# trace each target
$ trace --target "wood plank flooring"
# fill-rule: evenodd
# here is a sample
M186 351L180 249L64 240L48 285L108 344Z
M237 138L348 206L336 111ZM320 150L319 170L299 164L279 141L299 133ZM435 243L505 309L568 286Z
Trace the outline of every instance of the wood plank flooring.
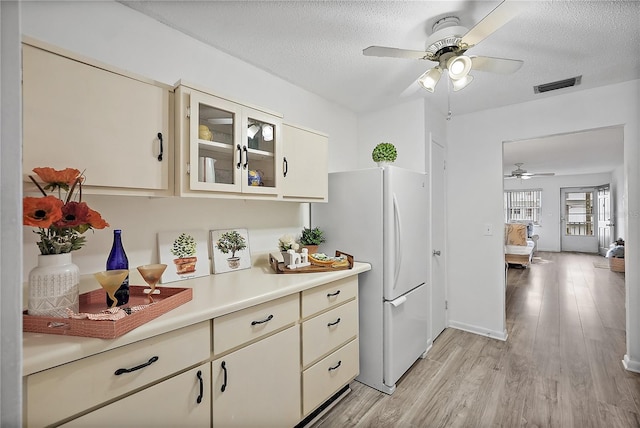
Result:
M506 311L508 340L504 342L449 328L440 335L425 359L417 361L405 376L398 382L396 391L390 396L356 382L352 384L352 392L314 424L314 428L347 427L588 427L640 427L640 375L624 370L621 361L626 351L625 332L624 274L597 267L593 263L604 260L600 256L584 254L539 252L528 269L509 268L506 295Z

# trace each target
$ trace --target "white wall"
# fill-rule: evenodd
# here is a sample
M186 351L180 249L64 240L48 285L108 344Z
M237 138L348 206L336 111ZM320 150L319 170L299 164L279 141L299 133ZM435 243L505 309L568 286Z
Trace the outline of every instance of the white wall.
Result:
M423 99L416 99L397 105L358 116L358 168L367 168L375 166L375 162L371 159L371 153L375 146L381 142L392 142L396 147L398 155L394 165L399 167L422 172L426 171L425 160L425 143L427 139L425 121L425 104Z
M636 81L585 90L559 92L557 96L544 98L537 101L453 117L448 124L448 203L449 237L448 241L449 315L452 325L498 336L505 333L504 302L504 274L502 234L497 227L493 236L483 236L483 224L488 223L498 226L503 222L502 143L506 142L615 125L624 125L624 192L627 198L625 217L627 241L626 255L627 339L626 366L640 371L640 279L637 267L640 263L640 185L638 170L640 165L640 134L638 128L640 113L640 81Z
M626 204L626 198L624 192L624 164L614 170L611 175L612 177L612 185L611 189L614 200L615 224L615 236L611 238L617 239L619 236L626 240L626 220L625 213L627 213Z
M565 176L541 177L526 180L510 179L504 180L504 190L517 190L542 189L541 213L540 226L534 226L534 233L539 235L538 251L561 251L561 226L562 205L560 193L560 188L579 187L594 187L612 182L612 176L609 172L600 174L589 174Z
M357 165L357 126L355 114L343 108L191 38L116 2L23 2L22 34L172 86L181 79L212 90L219 95L282 113L285 121L318 130L329 135L329 170L354 169ZM278 237L285 232L298 233L306 221L306 204L170 198L155 199L143 198L92 196L84 199L112 225L110 229L89 233L86 247L72 254L83 275L103 268L111 245L113 228L123 229L123 239L131 267L157 260L156 233L163 230L174 230L186 228L213 229L232 227L248 227L251 253L275 250ZM24 275L36 264L37 252L35 236L30 228L23 228L24 245ZM81 169L83 165L68 165Z

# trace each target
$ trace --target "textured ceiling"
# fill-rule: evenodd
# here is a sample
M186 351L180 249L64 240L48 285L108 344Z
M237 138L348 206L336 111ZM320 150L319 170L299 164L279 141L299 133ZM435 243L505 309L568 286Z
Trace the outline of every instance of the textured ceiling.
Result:
M521 1L524 11L470 50L468 54L524 60L524 66L515 74L503 75L475 71L473 83L461 91L451 93L448 100L446 80L441 81L433 94L420 89L414 81L435 63L429 61L370 57L362 55L362 49L374 45L423 50L435 20L452 14L460 18L460 25L471 28L498 5L499 1L169 1L121 1L126 5L195 38L358 113L375 110L416 97L427 97L444 114L451 108L454 115L483 110L640 78L640 1ZM533 85L565 79L577 75L583 75L581 86L535 95Z

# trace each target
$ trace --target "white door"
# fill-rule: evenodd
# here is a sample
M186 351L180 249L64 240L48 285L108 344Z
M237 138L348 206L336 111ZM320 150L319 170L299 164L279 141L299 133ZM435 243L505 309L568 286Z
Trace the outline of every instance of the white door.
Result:
M612 236L614 236L615 231L614 214L610 189L610 184L597 187L597 217L598 239L598 251L600 255L605 256L610 246L613 241Z
M431 187L430 191L431 199L431 242L432 256L430 278L430 282L432 296L431 301L431 337L434 341L446 326L446 289L445 266L446 254L445 250L446 212L445 187L445 148L431 138Z
M390 166L384 167L383 216L384 228L383 232L384 258L384 267L383 296L385 300L392 300L413 289L427 282L427 269L426 265L428 244L427 228L428 216L428 191L426 179L426 174Z
M561 207L562 211L561 224L561 251L596 253L598 252L598 239L596 235L596 212L597 208L595 188L561 188Z

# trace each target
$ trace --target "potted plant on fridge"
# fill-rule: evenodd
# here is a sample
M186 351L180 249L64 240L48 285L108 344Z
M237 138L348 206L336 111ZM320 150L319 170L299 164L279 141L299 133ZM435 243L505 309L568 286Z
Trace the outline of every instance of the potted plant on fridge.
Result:
M324 236L324 232L317 227L313 228L308 228L304 227L299 242L303 247L307 248L309 254L314 254L318 252L318 246L326 240Z
M372 158L379 166L383 166L391 163L395 161L397 157L397 151L395 147L392 143L385 142L381 142L373 149L372 154Z

